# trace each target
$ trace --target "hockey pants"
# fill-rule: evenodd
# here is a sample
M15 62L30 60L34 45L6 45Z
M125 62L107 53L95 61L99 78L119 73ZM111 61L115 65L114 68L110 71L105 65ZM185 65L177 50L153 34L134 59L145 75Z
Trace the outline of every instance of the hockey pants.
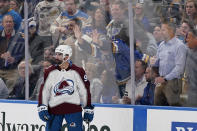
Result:
M74 113L62 115L54 115L50 116L53 118L51 120L46 123L46 131L61 131L63 119L65 119L67 123L67 125L68 131L83 131L82 124L83 123L82 116L82 112L76 112L78 113Z

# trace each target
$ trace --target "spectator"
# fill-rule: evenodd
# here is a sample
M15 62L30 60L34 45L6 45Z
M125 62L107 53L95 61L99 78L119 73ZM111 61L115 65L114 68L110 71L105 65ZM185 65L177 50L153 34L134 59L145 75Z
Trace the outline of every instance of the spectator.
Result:
M103 88L101 96L101 103L109 104L110 102L110 104L113 103L112 100L112 96L113 96L117 95L119 98L119 92L117 87L116 80L114 76L114 74L112 70L103 70L101 74L101 80Z
M43 41L44 47L51 46L51 44L56 42L56 38L52 39L52 35L49 28L54 20L57 18L64 9L64 4L58 0L44 0L40 2L36 5L34 12L34 20L36 21L38 28L38 35L41 36ZM55 34L54 37L56 36Z
M106 28L107 30L107 36L111 39L115 36L119 34L121 29L125 30L125 34L123 35L127 35L125 36L129 37L128 24L129 24L125 14L125 7L126 7L124 2L120 1L116 1L111 4L111 9L110 7L112 19L109 24L108 24ZM129 45L129 43L125 43L128 45Z
M181 80L184 72L186 56L186 46L179 39L175 37L175 32L176 28L173 23L166 22L162 22L161 29L164 40L160 45L158 51L157 51L155 67L159 67L159 77L156 77L155 82L157 85L155 89L155 96L154 101L155 105L159 105L162 106L166 105L175 106L180 106L180 95L182 88L182 82Z
M3 80L0 78L0 99L6 99L8 96L9 92L7 87Z
M122 97L124 93L123 92L125 89L126 83L128 80L130 76L130 61L128 53L129 53L129 38L128 23L128 19L126 18L125 11L125 3L121 1L114 1L113 3L112 1L110 8L112 19L108 25L106 26L108 39L109 39L111 43L111 40L114 40L114 42L112 42L112 46L111 50L115 57L114 57L116 64L116 78L118 86L120 93L120 97ZM118 48L115 47L118 46ZM124 68L121 67L123 66ZM121 70L123 71L118 71ZM115 37L116 35L116 39Z
M107 57L109 64L111 61L112 63L112 55L111 50L109 45L110 45L109 41L106 35L106 24L107 24L105 20L105 16L103 10L101 8L97 8L95 11L93 18L92 28L90 32L91 32L90 36L92 36L92 44L93 44L99 48L100 54L95 57L97 58L93 57L93 58L98 64L98 62L100 63L104 62ZM111 60L109 59L108 58L111 57ZM105 64L107 63L102 63Z
M77 18L73 18L75 19L69 19L67 22L67 31L66 35L68 35L63 39L66 39L59 44L63 45L70 45L73 50L73 53L72 58L73 62L77 64L78 65L82 65L82 66L85 70L85 63L87 62L87 58L92 55L93 56L97 55L94 53L90 54L85 50L89 50L80 46L85 44L84 43L90 44L92 40L88 35L83 34L81 30L82 26L82 21ZM92 46L96 47L95 46L91 44Z
M135 30L137 30L135 35L137 42L137 47L140 49L143 54L146 54L150 56L155 56L157 51L157 46L156 41L152 33L149 32L145 30L141 24L140 23L136 23L133 25L137 26L135 28Z
M134 20L138 23L142 23L140 24L144 26L143 27L146 31L151 32L152 32L151 27L149 21L149 20L145 15L144 8L144 4L142 3L138 3L135 5L134 12L135 12L134 15Z
M113 55L112 55L116 65L115 67L112 64L112 67L109 63L108 67L113 68L115 68L115 71L116 82L118 85L119 90L120 92L120 96L122 97L124 93L125 87L127 82L130 78L130 49L126 43L126 42L123 41L129 41L129 38L124 35L125 33L125 28L121 29L119 34L115 36L113 42L110 44L105 44L108 45L104 47L106 47L112 51ZM97 45L95 49L93 46L93 44L87 44L84 43L80 45L80 47L90 54L94 53L94 52L104 52L104 50L102 51L102 48L98 48ZM137 50L135 48L134 55L135 60L140 59L144 58L143 57L148 59L147 55L142 54ZM112 61L111 59L107 59L109 60L108 62ZM110 53L106 55L109 55L110 57ZM84 46L81 46L82 45Z
M190 21L186 19L182 21L179 30L178 28L178 32L176 32L177 39L178 37L182 42L186 44L186 43L185 39L187 35L189 32L190 31L194 30L193 29L193 26L190 22Z
M189 19L189 20L193 25L193 27L196 31L197 29L197 4L196 0L186 0L185 5L185 11L184 11L182 19Z
M196 107L197 107L197 101L196 103L197 93L197 79L196 81L197 75L197 67L196 69L197 61L197 38L196 34L192 33L194 32L189 32L188 36L186 40L189 48L187 53L186 66L186 78L188 87L188 91L187 96L188 94L187 106Z
M103 32L101 33L106 34L106 28L107 24L105 15L103 10L101 9L103 8L97 8L95 11L92 24L94 26L92 27L98 30L98 32Z
M140 60L136 60L135 67L135 86L136 84L135 93L135 101L140 99L143 95L144 89L146 87L147 83L145 77L145 72L147 65L144 61ZM130 79L127 83L124 93L124 96L120 100L117 96L113 96L112 100L113 100L114 103L127 104L131 104L131 99L130 97L132 92L131 91L131 82Z
M147 67L146 70L145 75L147 83L148 82L146 87L144 88L144 92L142 97L136 101L136 104L145 105L154 105L154 98L155 84L154 85L155 81L155 78L159 76L158 68L156 67Z
M110 1L108 0L99 0L99 4L105 14L106 21L107 25L111 20L110 7Z
M98 75L99 73L97 69L99 69L96 67L98 66L93 63L86 63L86 67L85 67L86 69L85 70L87 74L87 76L90 82L90 89L91 95L91 99L93 103L100 103L101 95L102 95L103 87L101 81L97 78L99 78Z
M66 0L65 3L65 8L66 10L60 14L51 26L50 30L52 34L60 33L60 40L58 44L60 43L69 37L69 30L67 28L68 23L70 20L71 19L78 18L82 23L81 30L85 29L87 27L91 26L92 20L92 18L85 13L77 9L77 1L75 0ZM56 44L55 48L57 46Z
M31 57L31 61L32 65L40 64L38 63L44 59L44 49L46 45L45 44L43 40L43 37L39 36L37 33L36 26L36 22L34 21L30 21L28 27L29 31L28 29L29 33L29 53Z
M4 16L7 15L11 15L13 17L14 25L14 29L17 31L19 28L21 24L22 19L20 15L16 12L13 10L9 10L10 6L9 5L10 0L0 0L0 29L2 32L3 28L2 21Z
M161 27L159 26L155 26L154 28L153 35L157 43L158 48L160 44L163 40L163 38L161 32Z
M3 19L3 24L4 30L0 32L0 76L5 82L9 90L12 88L16 80L17 76L17 69L16 69L19 62L24 58L25 48L24 39L21 35L20 33L16 33L16 32L14 29L14 24L13 19L11 15L5 15Z
M13 90L10 92L8 100L9 99L16 99L25 100L25 76L26 78L25 73L25 66L26 62L25 61L21 61L18 66L18 73L19 77L18 75L17 81L14 86ZM36 72L35 73L31 65L31 64L28 65L29 69L29 96L31 96L34 90L36 82L38 78Z
M10 4L8 5L10 5L10 9L13 9L14 11L19 13L20 15L20 2L19 4L18 0L10 0Z
M36 83L34 90L31 96L30 97L31 100L38 100L38 97L41 85L44 81L44 70L45 70L55 62L51 59L46 59L42 61L41 64L41 72L39 78Z
M47 59L53 59L55 54L54 51L55 53L54 48L53 46L48 46L50 47L46 47L44 50L44 60Z

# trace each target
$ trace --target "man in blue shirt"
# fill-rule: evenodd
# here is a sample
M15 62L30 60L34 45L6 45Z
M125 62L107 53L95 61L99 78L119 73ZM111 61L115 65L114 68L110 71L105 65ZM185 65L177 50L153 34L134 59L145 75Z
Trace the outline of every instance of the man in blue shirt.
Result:
M14 21L14 29L17 31L19 28L21 24L22 19L20 15L16 12L14 10L10 9L9 4L10 0L0 0L0 31L4 30L3 29L2 22L4 16L7 15L11 15L13 17Z
M166 23L162 23L161 28L161 30L164 40L160 45L157 52L156 61L155 66L159 67L159 74L160 76L155 79L155 83L157 84L155 90L155 98L154 103L161 106L163 105L178 106L180 105L179 101L180 99L180 95L182 88L182 84L181 79L184 72L186 58L186 54L187 50L185 45L184 45L182 41L175 37L175 33L176 27L173 23L164 22Z

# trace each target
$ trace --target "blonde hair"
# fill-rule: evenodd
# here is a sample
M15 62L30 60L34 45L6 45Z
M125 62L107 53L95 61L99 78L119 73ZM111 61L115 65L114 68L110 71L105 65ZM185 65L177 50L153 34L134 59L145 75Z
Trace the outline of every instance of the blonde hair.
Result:
M197 25L197 1L195 0L186 0L184 6L185 6L184 9L182 20L184 19L188 19L188 17L186 13L186 7L187 3L191 2L195 4L194 5L196 11L192 19L193 19L195 25Z
M32 66L28 61L29 67L29 72L34 73L34 71ZM25 64L26 66L26 63L23 59L18 65L18 71L21 65L22 67L22 64Z

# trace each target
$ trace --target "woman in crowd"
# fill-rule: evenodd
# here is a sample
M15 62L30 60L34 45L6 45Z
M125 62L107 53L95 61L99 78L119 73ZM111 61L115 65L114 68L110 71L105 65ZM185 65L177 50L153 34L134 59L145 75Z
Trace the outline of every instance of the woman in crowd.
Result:
M185 3L185 10L183 14L183 18L181 19L187 19L185 18L190 19L188 20L192 22L191 23L195 26L193 26L196 30L197 28L197 1L195 0L187 0Z

